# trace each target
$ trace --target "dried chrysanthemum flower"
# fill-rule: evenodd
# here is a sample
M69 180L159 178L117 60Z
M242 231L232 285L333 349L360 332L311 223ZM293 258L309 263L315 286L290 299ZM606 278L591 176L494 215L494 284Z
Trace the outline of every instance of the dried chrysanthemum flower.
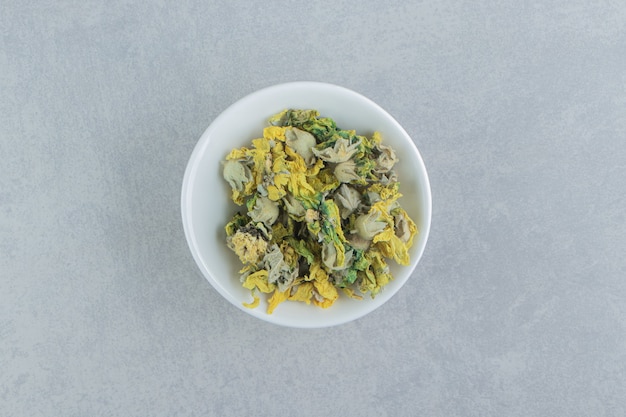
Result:
M323 243L322 248L321 254L323 263L330 271L339 271L343 270L347 268L351 265L353 255L352 251L345 252L342 258L337 250L337 246L331 242L329 243Z
M244 164L243 162L235 160L229 160L224 163L223 168L223 175L225 179L233 190L243 191L245 184L252 180L252 174L249 167Z
M414 222L405 214L407 213L403 211L398 213L394 216L395 232L396 236L402 241L406 243L410 241L413 237L415 233L416 228Z
M371 243L371 239L365 239L355 232L354 233L350 233L347 237L349 244L355 249L365 251L368 249Z
M277 203L264 196L260 196L262 197L257 197L254 206L252 210L248 212L249 217L256 222L261 222L270 227L277 219L279 215L280 211Z
M391 184L397 183L398 181L397 173L393 170L389 170L389 171L380 175L380 184L384 186L387 186Z
M342 138L338 138L333 147L328 147L321 150L314 148L312 150L316 156L327 162L334 163L340 163L349 160L358 150L361 141L351 144L349 139Z
M306 213L306 210L301 202L295 198L292 194L288 194L282 201L284 205L284 207L288 214L298 219L303 219Z
M315 137L310 133L294 127L285 131L286 144L302 157L307 165L312 165L315 161L315 155L312 150L316 143Z
M373 210L368 213L360 215L355 221L355 225L354 223L356 233L362 238L368 240L372 240L375 236L383 231L387 226L387 222L380 220L381 213L375 210Z
M338 189L334 197L336 203L340 209L341 217L345 219L356 210L361 202L361 194L355 189L343 183Z
M378 173L385 173L391 170L398 160L394 151L391 147L384 145L380 144L376 147L380 152L380 154L376 160L376 166L374 170Z
M361 180L361 176L357 173L356 168L356 163L352 160L347 160L336 165L336 166L333 172L338 181L342 183L349 183Z
M239 229L235 234L227 238L227 244L229 248L235 252L243 264L256 264L266 253L268 244L267 241L260 236L256 236L248 232Z
M273 244L269 248L263 259L264 265L268 273L267 282L278 285L278 290L282 292L288 289L291 284L297 276L298 270L290 266L285 260L282 252L277 244Z

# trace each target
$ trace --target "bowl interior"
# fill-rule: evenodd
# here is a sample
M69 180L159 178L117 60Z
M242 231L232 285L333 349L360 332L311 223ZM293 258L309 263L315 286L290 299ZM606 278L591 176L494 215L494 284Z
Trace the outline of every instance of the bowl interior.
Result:
M281 325L306 328L331 326L351 321L372 311L390 299L410 277L422 254L429 234L431 215L431 198L429 181L421 156L410 137L392 117L372 101L350 90L330 84L311 82L298 82L279 85L260 90L238 101L219 115L203 134L192 153L184 176L182 195L182 217L185 234L192 254L202 273L218 292L238 308L258 318ZM410 251L411 265L403 267L389 261L394 278L374 299L353 300L341 295L332 307L324 309L302 303L284 302L270 315L266 314L267 305L264 298L256 309L244 308L241 303L251 301L249 290L243 288L238 280L241 264L235 254L226 247L224 226L239 208L230 199L230 189L222 177L221 162L231 149L249 145L252 139L260 137L269 117L287 108L316 109L323 116L334 118L339 128L356 130L358 134L370 136L374 131L380 131L384 143L393 147L399 158L396 168L400 182L400 190L403 195L399 202L417 224L419 232Z

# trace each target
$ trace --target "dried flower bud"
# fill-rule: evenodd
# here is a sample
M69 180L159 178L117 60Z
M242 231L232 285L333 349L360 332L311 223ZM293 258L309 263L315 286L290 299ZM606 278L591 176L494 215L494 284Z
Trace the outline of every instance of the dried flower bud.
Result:
M377 149L381 152L376 161L376 165L375 172L379 173L383 173L387 172L392 169L395 164L397 160L396 154L392 148L381 144L377 145Z
M367 240L371 240L378 234L384 230L388 223L382 221L378 221L381 213L373 209L370 213L359 216L355 221L354 227L358 235L362 238Z
M329 270L336 271L344 270L345 269L352 265L353 256L353 252L349 251L345 252L345 255L342 263L338 264L339 257L337 253L337 250L332 242L323 244L321 254L323 263Z
M335 201L341 211L341 217L345 219L356 210L361 202L361 195L358 191L351 187L343 183L338 189L335 197Z
M288 194L282 201L287 211L287 213L297 218L301 218L305 216L306 210L300 201L297 200L292 194Z
M334 172L335 177L342 183L349 183L353 181L357 181L361 179L361 178L356 171L356 165L353 160L349 160L340 163L335 167Z
M273 244L268 250L263 259L264 265L268 273L268 282L272 284L276 284L281 292L287 290L297 275L297 269L290 268L288 264L285 261L284 256L278 245Z
M239 161L233 160L229 160L224 163L223 170L223 175L225 179L229 184L232 189L239 191L243 191L245 183L252 181L252 174L248 166Z
M252 210L247 213L255 222L261 222L270 227L277 219L279 214L279 208L277 204L266 197L258 197Z
M310 133L294 127L285 131L286 144L292 148L297 153L302 156L306 164L309 165L313 164L315 160L315 156L312 149L316 144L316 138Z
M327 162L336 163L344 162L350 159L357 151L360 144L360 140L353 144L350 144L350 141L344 138L340 138L335 143L333 147L328 147L321 150L318 150L314 148L312 150L317 157Z

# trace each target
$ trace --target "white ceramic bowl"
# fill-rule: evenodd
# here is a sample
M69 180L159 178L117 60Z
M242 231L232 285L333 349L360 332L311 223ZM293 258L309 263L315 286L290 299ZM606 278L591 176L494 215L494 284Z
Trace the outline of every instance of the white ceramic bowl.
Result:
M201 272L216 290L237 308L260 319L280 325L303 328L325 327L345 323L363 316L384 304L406 283L420 260L428 238L431 219L431 192L426 169L414 142L396 120L374 102L355 92L339 86L316 82L294 82L272 86L255 92L233 104L217 117L200 138L188 162L183 181L181 201L183 227L190 250ZM362 300L352 300L341 293L340 297L330 308L325 309L299 302L283 302L270 316L266 312L267 304L262 294L261 303L256 309L243 308L242 303L252 301L249 291L241 286L238 271L242 266L235 254L226 247L224 227L238 208L230 199L230 189L222 177L221 162L232 148L248 146L253 138L260 137L269 117L287 108L316 109L322 116L333 118L341 129L355 129L357 134L370 136L374 131L380 131L384 142L394 148L399 158L396 168L403 197L398 201L417 224L419 232L410 251L411 263L403 268L390 260L390 268L394 278L373 300L368 295Z

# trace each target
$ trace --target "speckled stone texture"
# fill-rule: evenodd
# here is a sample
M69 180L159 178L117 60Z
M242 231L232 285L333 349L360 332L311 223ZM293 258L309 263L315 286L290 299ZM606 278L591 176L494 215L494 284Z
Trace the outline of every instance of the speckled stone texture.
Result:
M0 12L0 412L5 417L70 416L505 416L625 416L626 409L626 5L620 1L343 1L298 2L186 1L7 1ZM180 221L180 188L186 163L202 131L229 104L261 87L293 80L327 81L351 88L375 100L395 117L415 140L429 171L433 195L433 223L428 249L410 281L388 304L356 322L328 329L296 330L274 326L250 317L227 303L200 275L187 248Z

